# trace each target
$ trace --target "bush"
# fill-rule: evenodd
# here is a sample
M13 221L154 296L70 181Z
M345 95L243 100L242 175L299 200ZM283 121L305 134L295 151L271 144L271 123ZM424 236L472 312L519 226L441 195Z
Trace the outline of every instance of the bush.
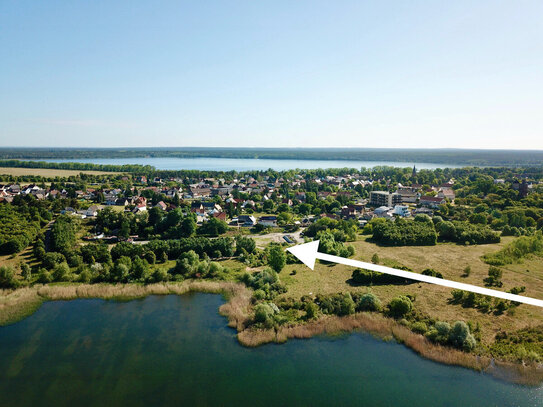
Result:
M427 331L428 330L427 326L424 322L420 321L417 321L411 325L411 330L416 333L424 335Z
M50 253L46 253L42 261L43 268L44 267L48 269L52 269L57 265L66 262L66 259L64 255L60 253L54 252L48 252Z
M501 281L502 274L502 270L497 267L493 266L490 266L489 269L488 274L488 278L484 279L485 285L490 286L495 286L500 287L504 284Z
M307 302L305 305L304 309L306 313L306 318L308 319L312 319L316 318L318 314L319 308L314 302Z
M365 293L356 299L356 311L380 311L382 306L381 307L381 302L377 296L372 293Z
M434 245L437 243L437 233L431 220L428 222L422 218L418 221L409 221L398 218L395 222L388 221L374 224L373 229L373 239L384 245L393 246L405 246Z
M15 288L19 285L15 277L15 273L11 267L3 266L1 267L0 268L0 288Z
M268 264L272 269L278 273L283 269L286 263L286 256L285 252L281 246L276 245L272 245L269 250L268 259Z
M269 325L272 321L273 316L275 312L273 308L268 304L264 303L261 303L256 305L255 309L255 313L254 320L257 323L262 323L266 325Z
M461 321L456 321L449 333L449 341L451 345L457 348L462 349L466 351L470 351L474 349L476 344L475 338L471 335L470 330L468 326L465 322Z
M51 275L46 269L42 268L41 267L38 273L38 280L36 280L40 283L45 284L49 283L53 281L53 279Z
M63 261L63 263L56 265L53 271L52 276L55 282L56 281L61 282L66 281L70 281L71 277L70 269L67 263Z
M337 293L339 294L327 295L317 295L316 302L319 306L323 313L341 316L347 315L354 314L356 307L355 303L350 293Z
M443 276L442 273L435 271L434 269L428 268L429 269L425 269L421 274L438 278L441 278L442 280Z
M355 269L351 277L352 282L356 284L369 285L379 285L396 284L396 285L412 283L414 281L405 278L383 273L367 270L359 269Z
M411 312L413 308L413 304L409 298L405 296L400 296L391 300L388 306L389 311L390 315L396 318L400 318Z

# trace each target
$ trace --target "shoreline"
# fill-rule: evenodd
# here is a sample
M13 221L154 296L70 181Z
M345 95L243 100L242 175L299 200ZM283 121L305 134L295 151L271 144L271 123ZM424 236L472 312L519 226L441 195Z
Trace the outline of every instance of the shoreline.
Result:
M227 318L229 327L236 329L238 342L244 347L255 347L269 343L283 343L290 339L308 339L318 335L346 334L358 331L366 332L382 340L394 340L410 349L423 358L446 365L462 367L488 374L498 379L521 385L534 386L543 383L543 370L541 366L520 364L464 352L432 343L423 336L415 333L391 318L387 318L379 314L365 312L342 317L334 316L323 316L318 319L306 323L266 330L247 328L250 317L252 291L240 283L220 281L184 281L179 283L160 283L147 285L133 284L83 284L39 285L12 290L0 290L0 327L16 323L30 316L38 310L44 302L95 298L107 300L127 301L146 297L150 295L180 295L192 292L199 292L219 294L225 298L226 302L220 306L218 312Z

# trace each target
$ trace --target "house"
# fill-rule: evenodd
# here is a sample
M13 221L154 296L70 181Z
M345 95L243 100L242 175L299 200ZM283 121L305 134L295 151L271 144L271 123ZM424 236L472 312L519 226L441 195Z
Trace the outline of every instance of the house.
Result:
M444 198L452 202L455 198L455 194L453 189L451 188L443 187L438 193L438 197Z
M164 211L167 209L167 205L162 201L159 202L154 206L157 207Z
M286 199L282 199L281 203L283 204L287 204L288 206L292 206L293 204L292 200L291 199L285 198Z
M102 208L96 205L91 205L85 212L84 210L84 215L87 217L95 217Z
M385 206L381 206L377 208L374 211L375 216L379 217L383 217L387 215L387 213L392 209L389 207Z
M238 225L245 227L250 227L254 226L257 222L254 216L248 215L240 215L239 217L238 215L237 221Z
M417 190L416 188L404 186L399 185L397 191L395 192L401 196L401 202L404 203L416 203L420 195Z
M74 215L77 213L75 209L71 207L67 207L59 213L63 214L67 214Z
M147 199L144 197L138 197L135 201L135 207L132 212L136 214L142 212L147 211Z
M115 201L115 205L118 206L127 206L129 203L127 199L125 198L119 198Z
M407 217L411 215L411 214L407 206L403 205L396 205L394 208L394 210L392 212L393 215L395 215L403 217Z
M227 216L225 212L214 212L212 215L213 217L223 221L226 221Z
M438 208L439 206L440 205L445 203L446 201L444 197L422 196L420 197L419 203L423 206L425 206L431 208Z
M261 216L258 221L258 224L263 226L270 227L276 227L277 225L277 216Z
M208 187L194 187L190 189L190 193L193 198L205 197L209 197L211 194L211 189Z

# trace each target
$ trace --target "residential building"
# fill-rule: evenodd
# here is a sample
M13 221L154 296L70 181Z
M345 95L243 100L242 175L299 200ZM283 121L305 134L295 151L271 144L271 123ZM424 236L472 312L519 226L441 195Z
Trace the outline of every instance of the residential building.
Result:
M375 207L384 206L392 207L402 202L402 198L400 194L396 193L390 193L386 191L370 191L370 205Z

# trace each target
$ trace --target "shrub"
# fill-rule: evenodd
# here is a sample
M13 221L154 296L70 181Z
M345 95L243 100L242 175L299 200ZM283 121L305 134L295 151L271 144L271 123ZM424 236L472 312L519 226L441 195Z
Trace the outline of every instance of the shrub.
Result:
M286 263L286 255L284 251L281 246L276 245L272 245L269 250L268 259L268 264L274 271L279 272L283 269Z
M413 305L410 299L405 296L400 296L391 300L388 306L390 315L396 318L400 318L411 312L413 308Z
M365 293L356 299L356 311L380 311L381 307L381 302L377 296L372 293Z
M261 303L256 305L255 310L254 320L258 323L262 323L268 325L272 320L272 318L275 312L273 308L269 304L263 303Z
M314 302L307 302L305 305L304 309L306 313L306 318L309 319L313 319L317 317L319 308Z
M3 266L1 267L0 268L0 288L15 288L19 285L15 277L15 273L11 267Z
M369 285L404 284L408 284L414 281L405 278L383 273L367 270L359 269L355 269L351 277L352 282L358 284Z
M425 269L421 274L438 278L441 278L442 280L443 276L442 273L435 271L434 269L428 268L429 269Z
M411 325L411 330L416 333L420 334L424 334L426 333L428 329L426 324L425 323L421 321L417 321Z
M50 253L46 253L42 261L42 265L46 268L48 269L52 269L57 265L66 262L66 259L64 255L60 253L54 252L48 252Z
M52 274L54 281L62 282L63 281L70 281L71 277L70 269L67 263L63 262L63 263L56 265Z
M495 286L500 287L504 284L501 281L502 274L502 270L497 267L493 266L490 266L489 269L488 274L488 278L484 279L485 284L488 286Z
M425 220L413 221L398 219L394 222L388 221L374 224L373 229L373 239L382 244L390 246L404 246L427 245L435 245L437 241L437 235L432 221L426 222Z
M371 259L371 262L374 264L379 264L380 260L380 259L377 253L373 254L373 255Z
M475 338L471 335L470 330L468 326L465 322L461 321L456 321L449 333L449 341L451 345L457 348L462 349L466 351L470 351L474 349L476 344Z

